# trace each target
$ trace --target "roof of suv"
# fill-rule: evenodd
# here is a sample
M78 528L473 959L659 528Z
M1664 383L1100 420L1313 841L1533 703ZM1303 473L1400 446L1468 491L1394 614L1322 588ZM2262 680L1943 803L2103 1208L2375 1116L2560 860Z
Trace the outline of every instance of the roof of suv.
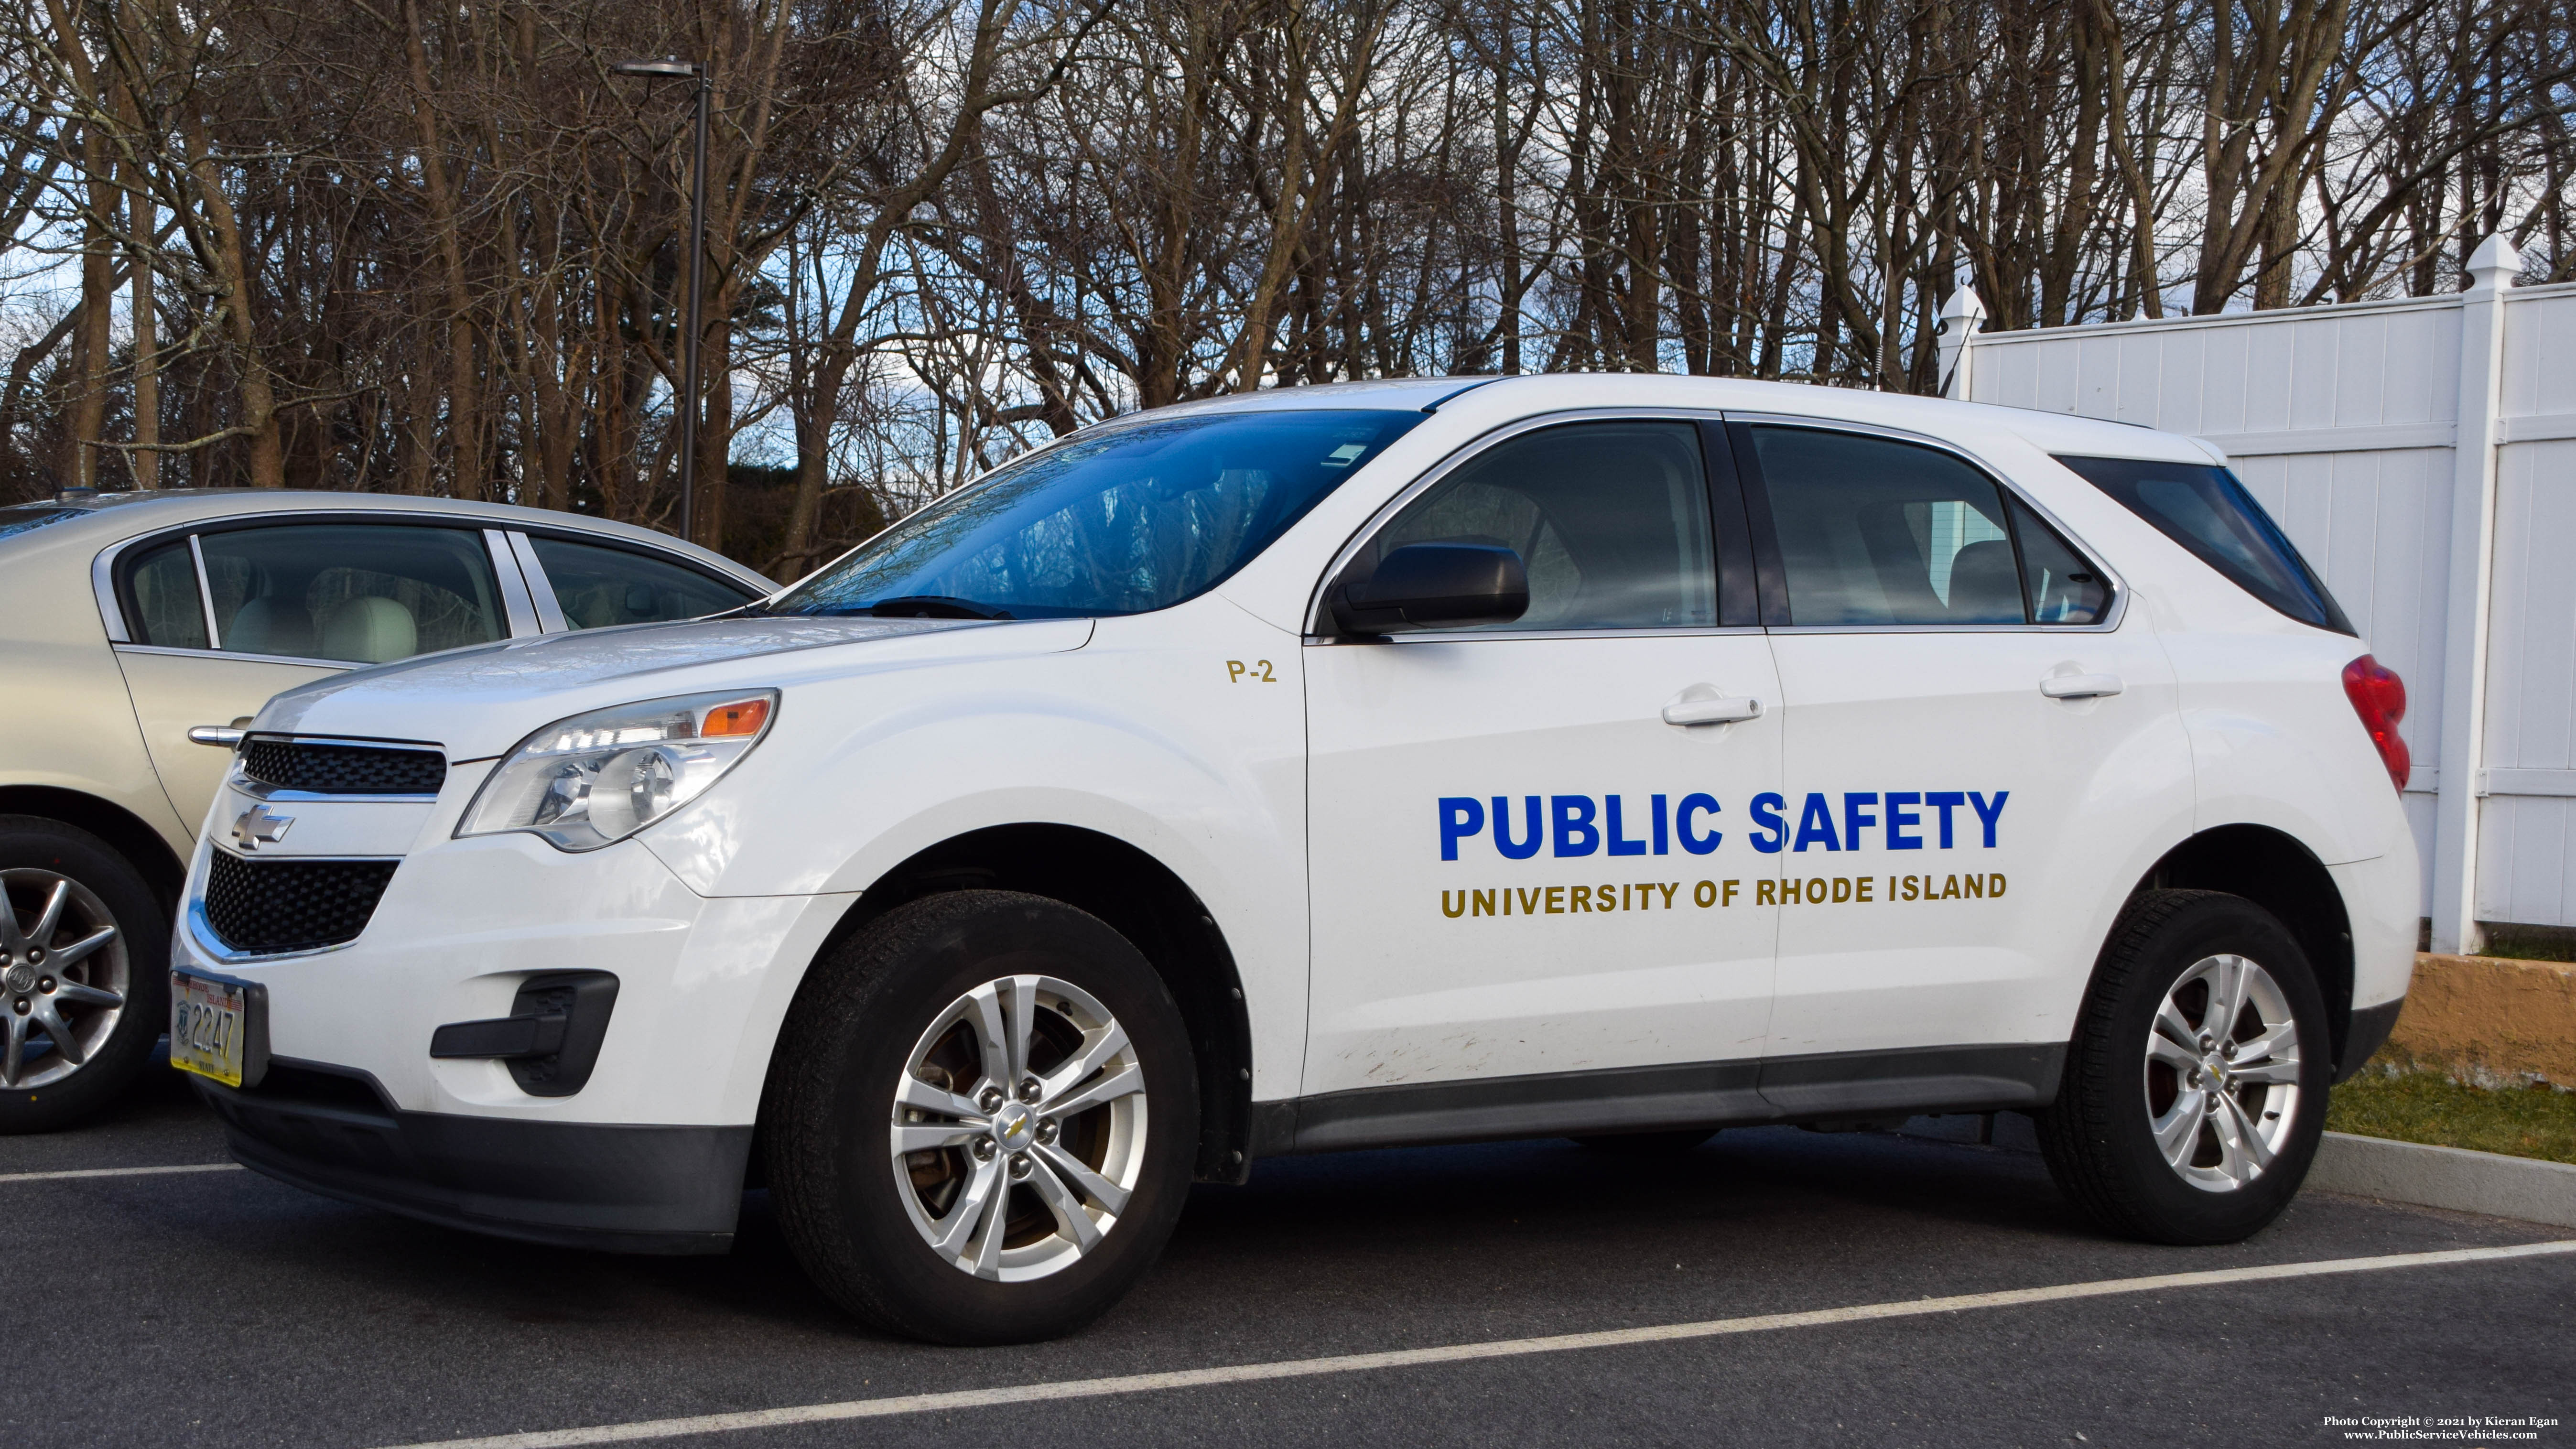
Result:
M2058 413L1823 385L1659 374L1536 374L1513 376L1409 378L1282 387L1176 405L1164 413L1360 408L1418 408L1428 411L1472 393L1479 403L1520 404L1537 413L1548 396L1579 384L1587 393L1614 379L1636 393L1638 405L1690 406L1747 412L1773 412L1880 424L1937 434L1964 421L2012 432L2045 452L2223 464L2225 455L2206 442L2133 424Z

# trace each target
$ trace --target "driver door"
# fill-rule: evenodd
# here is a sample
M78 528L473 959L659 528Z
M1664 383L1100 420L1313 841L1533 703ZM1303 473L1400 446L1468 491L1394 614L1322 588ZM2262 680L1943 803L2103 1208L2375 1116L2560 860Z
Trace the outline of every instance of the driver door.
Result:
M1301 1146L1400 1138L1409 1115L1471 1116L1510 1095L1506 1116L1528 1131L1712 1117L1718 1095L1750 1096L1770 1010L1777 907L1753 904L1745 834L1749 799L1778 785L1781 763L1776 680L1767 640L1750 619L1750 578L1731 578L1744 617L1720 618L1719 558L1751 560L1727 473L1724 508L1713 509L1700 427L1687 419L1571 423L1516 434L1464 462L1407 504L1363 550L1434 540L1505 544L1521 554L1531 583L1529 611L1509 624L1312 645L1307 653L1313 965ZM1756 717L1720 724L1668 724L1665 710L1720 697L1761 701Z

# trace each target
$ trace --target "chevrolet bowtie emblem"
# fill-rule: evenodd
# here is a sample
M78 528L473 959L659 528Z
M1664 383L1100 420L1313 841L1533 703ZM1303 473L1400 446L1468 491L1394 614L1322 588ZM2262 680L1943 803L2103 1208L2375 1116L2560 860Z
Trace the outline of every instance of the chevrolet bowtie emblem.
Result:
M263 842L273 844L283 839L294 821L294 817L275 815L264 803L256 805L238 817L232 828L232 835L244 850L254 850Z

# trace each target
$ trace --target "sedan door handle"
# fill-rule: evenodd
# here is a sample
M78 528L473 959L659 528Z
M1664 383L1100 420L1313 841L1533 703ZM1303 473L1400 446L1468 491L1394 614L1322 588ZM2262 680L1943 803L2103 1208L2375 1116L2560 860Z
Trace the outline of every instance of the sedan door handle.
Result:
M1678 700L1664 707L1660 715L1667 724L1681 726L1720 724L1749 721L1762 715L1763 707L1758 699L1747 697L1721 697L1717 698Z
M246 733L244 729L210 726L191 727L187 732L187 738L193 743L230 749L238 747Z
M2110 674L2072 674L2047 677L2039 683L2040 692L2051 699L2074 700L2119 695L2125 686L2119 676Z

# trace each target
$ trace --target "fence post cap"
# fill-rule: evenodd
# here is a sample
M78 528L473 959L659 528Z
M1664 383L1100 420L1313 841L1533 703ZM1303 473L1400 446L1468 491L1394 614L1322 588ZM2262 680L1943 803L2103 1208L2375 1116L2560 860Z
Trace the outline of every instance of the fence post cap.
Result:
M2521 258L2518 249L2499 231L2487 237L2473 252L2467 266L2472 282L2471 290L2494 290L2511 286L2521 267Z
M1963 283L1952 292L1941 308L1939 315L1945 333L1956 331L1974 331L1977 323L1983 321L1987 315L1986 308L1973 288ZM1959 321L1963 326L1954 328L1947 324Z

